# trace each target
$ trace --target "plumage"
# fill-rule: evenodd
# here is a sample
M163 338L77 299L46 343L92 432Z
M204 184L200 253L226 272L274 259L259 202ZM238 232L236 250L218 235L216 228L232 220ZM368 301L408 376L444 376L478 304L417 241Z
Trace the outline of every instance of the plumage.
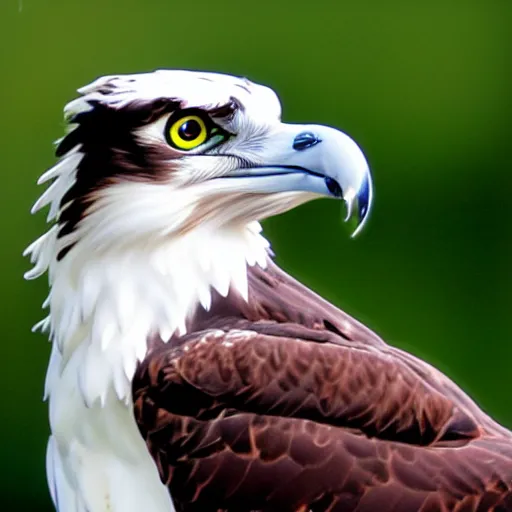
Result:
M314 511L509 510L512 505L512 439L509 432L492 421L450 380L424 362L389 345L342 312L329 305L272 264L267 270L250 269L250 297L248 303L234 294L225 300L217 296L210 315L199 311L189 326L190 334L163 345L159 339L153 340L154 348L136 372L133 386L136 418L164 482L170 487L178 510L301 510L301 506Z
M51 430L46 463L50 493L57 511L119 512L218 511L413 511L512 510L512 434L485 414L460 388L429 364L390 346L367 328L278 269L258 221L322 196L344 200L358 232L367 221L373 195L370 173L363 153L347 135L326 126L282 124L281 107L274 91L244 79L209 73L164 70L146 74L104 77L79 90L81 95L64 108L69 130L57 147L58 164L41 176L39 183L51 182L33 209L49 206L51 228L25 251L35 266L25 276L33 279L48 270L51 289L47 303L50 313L36 328L49 332L52 348L46 381Z

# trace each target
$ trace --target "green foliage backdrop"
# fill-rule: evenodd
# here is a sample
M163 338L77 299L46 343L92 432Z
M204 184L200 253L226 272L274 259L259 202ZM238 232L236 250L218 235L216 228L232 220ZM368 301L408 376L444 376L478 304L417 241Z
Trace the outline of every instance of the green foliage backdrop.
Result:
M44 214L31 218L28 209L41 191L35 185L37 176L54 162L51 142L62 135L62 106L74 97L76 88L104 74L144 71L164 67L216 70L248 77L276 88L283 102L286 122L316 122L337 126L352 135L364 149L373 170L376 196L372 218L360 237L350 241L341 222L341 206L333 201L318 201L264 223L280 264L313 288L372 327L388 341L431 361L462 385L490 413L507 426L512 426L511 390L512 210L508 196L512 189L510 71L512 2L504 0L415 2L387 0L245 1L109 0L2 0L0 5L2 186L1 212L2 344L0 451L0 491L2 510L21 509L51 510L44 477L45 441L48 433L46 405L41 400L49 346L42 336L30 334L30 326L42 317L40 306L46 294L46 279L26 284L21 277L29 263L21 258L22 249L44 229Z

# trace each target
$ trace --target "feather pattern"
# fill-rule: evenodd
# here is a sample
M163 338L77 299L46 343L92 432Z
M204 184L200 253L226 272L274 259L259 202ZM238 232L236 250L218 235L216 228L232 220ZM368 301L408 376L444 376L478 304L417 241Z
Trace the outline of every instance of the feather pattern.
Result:
M226 297L215 295L210 313L199 310L190 320L186 337L175 337L165 345L155 338L151 340L153 348L137 370L134 380L134 405L137 422L158 467L162 481L170 488L178 512L238 511L393 512L474 510L501 512L512 510L512 434L483 413L453 382L425 362L385 344L380 338L270 264L266 271L256 267L249 269L249 302L233 291Z

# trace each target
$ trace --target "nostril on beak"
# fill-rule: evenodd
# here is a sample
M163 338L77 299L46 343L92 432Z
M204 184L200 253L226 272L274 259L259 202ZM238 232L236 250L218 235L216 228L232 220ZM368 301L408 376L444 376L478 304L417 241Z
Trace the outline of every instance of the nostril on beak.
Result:
M296 136L293 142L293 149L299 151L307 149L321 142L321 140L316 135L311 132L302 132Z

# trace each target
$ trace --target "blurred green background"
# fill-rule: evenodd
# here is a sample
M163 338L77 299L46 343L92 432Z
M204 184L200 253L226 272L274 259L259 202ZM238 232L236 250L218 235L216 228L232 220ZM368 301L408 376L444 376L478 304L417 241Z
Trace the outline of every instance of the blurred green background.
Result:
M41 335L30 334L30 327L43 316L39 306L46 295L46 279L26 284L21 275L30 267L20 253L44 228L44 214L31 218L28 209L41 192L34 183L40 173L54 163L52 142L63 134L62 106L75 96L75 89L104 74L145 71L163 67L215 70L245 76L276 88L284 104L283 118L290 122L316 122L337 126L352 135L364 149L373 170L376 195L372 218L359 238L350 240L341 222L341 207L333 201L316 201L264 224L280 265L380 333L387 341L427 359L461 384L495 419L512 428L511 385L512 228L511 85L512 1L464 1L424 2L368 0L302 2L298 1L54 0L1 0L0 19L2 121L0 128L3 199L0 203L3 241L1 252L3 337L1 382L2 400L0 431L0 494L4 509L51 510L45 483L44 454L48 431L46 406L41 399L49 345Z

